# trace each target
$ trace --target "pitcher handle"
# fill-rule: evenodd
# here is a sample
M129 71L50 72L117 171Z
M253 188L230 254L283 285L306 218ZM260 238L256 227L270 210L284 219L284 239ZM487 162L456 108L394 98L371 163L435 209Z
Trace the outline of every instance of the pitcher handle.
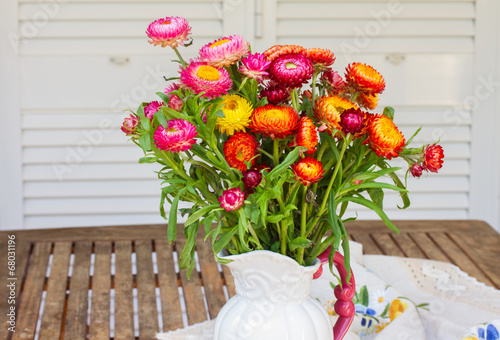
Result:
M352 300L355 294L355 280L351 269L351 276L349 284L347 281L347 272L343 263L344 257L339 252L335 252L333 262L339 273L342 285L337 285L334 290L334 293L337 299L334 305L334 310L339 317L336 322L333 329L334 335L334 340L339 340L343 339L352 323L355 315L355 308ZM329 255L331 251L331 246L318 256L322 265L329 262ZM312 278L316 279L320 277L323 271L322 266L321 265Z

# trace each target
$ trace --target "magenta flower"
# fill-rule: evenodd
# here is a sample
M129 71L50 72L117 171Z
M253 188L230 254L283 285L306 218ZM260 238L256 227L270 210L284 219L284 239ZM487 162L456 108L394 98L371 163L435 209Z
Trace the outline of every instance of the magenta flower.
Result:
M139 123L139 118L136 116L132 114L131 113L130 117L125 118L122 127L121 125L121 130L127 135L133 135Z
M153 117L155 113L159 110L162 105L163 107L163 103L158 101L152 101L154 102L150 102L144 109L144 113L146 117L150 118L151 122L153 119Z
M243 37L238 35L232 35L234 36L225 37L217 40L202 47L199 52L199 61L205 62L210 65L220 68L234 64L249 52L249 43L245 41Z
M339 125L341 126L342 130L345 134L350 133L354 135L361 132L366 126L365 121L365 114L361 110L357 109L348 109L341 114L340 119Z
M290 93L288 89L280 86L278 85L269 85L269 86L261 91L260 94L261 97L267 97L268 102L271 104L275 105L286 102L286 101L290 100Z
M206 92L202 95L211 99L227 93L231 88L232 84L229 73L223 68L217 68L206 63L194 61L189 64L186 68L181 71L181 83L190 88L193 92L197 93Z
M243 206L244 202L245 195L239 187L231 189L224 190L222 196L221 195L218 200L221 204L219 205L227 211L227 212L236 210Z
M170 97L174 94L171 94L171 93L180 89L181 87L182 86L178 83L173 83L171 84L165 88L164 93L169 97Z
M424 168L418 163L414 163L409 169L410 172L412 176L418 178L422 175Z
M184 42L188 40L188 36L191 32L191 28L185 18L179 17L168 17L156 20L149 25L146 31L147 36L151 39L149 43L156 46L159 45L162 47L170 46L171 48L175 48L179 45L184 45Z
M242 172L243 178L242 180L244 184L244 188L252 188L257 187L260 183L262 179L262 175L259 171L253 170L247 170Z
M251 54L247 57L241 59L242 65L239 69L240 72L247 77L254 79L261 82L265 76L270 74L266 71L271 63L271 62L267 60L264 54L256 53L255 54Z
M168 103L168 107L174 110L179 111L181 110L183 106L183 102L181 98L179 96L175 95L174 95L170 97L170 99Z
M167 121L167 128L160 126L155 130L154 137L155 143L159 149L174 152L181 152L189 149L197 142L194 138L197 134L195 126L191 123L182 119L175 119L173 120Z
M343 91L345 84L345 83L342 78L337 71L333 71L329 69L323 72L321 76L321 80L328 90L329 93L335 95Z
M286 86L292 88L299 87L311 78L314 70L312 61L301 53L291 53L280 56L273 61L270 66L269 71L271 78L282 86Z

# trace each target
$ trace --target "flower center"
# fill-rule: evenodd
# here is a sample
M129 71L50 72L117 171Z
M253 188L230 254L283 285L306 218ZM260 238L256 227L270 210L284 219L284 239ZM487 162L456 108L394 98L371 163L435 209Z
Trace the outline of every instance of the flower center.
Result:
M220 76L220 74L218 70L214 67L209 65L203 65L198 68L197 72L197 76L202 79L211 81L215 81L219 80Z
M167 134L175 133L179 131L174 127L172 127L167 130L166 131Z
M266 111L266 115L269 119L280 118L282 117L282 112L279 110L273 109Z
M235 101L230 101L226 104L226 108L230 110L234 110L233 111L238 109L238 103Z
M287 62L286 65L286 69L296 69L297 67L297 65L291 62Z
M170 20L166 20L160 24L165 25L170 25L171 23L171 21Z
M224 44L231 41L229 40L231 39L224 39L213 43L213 44L210 45L211 48L215 48L216 47Z
M381 303L385 300L384 299L383 297L379 297L378 302Z

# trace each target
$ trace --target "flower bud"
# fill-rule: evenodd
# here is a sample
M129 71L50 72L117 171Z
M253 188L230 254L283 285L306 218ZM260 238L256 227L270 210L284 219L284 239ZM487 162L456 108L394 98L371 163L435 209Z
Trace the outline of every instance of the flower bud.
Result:
M413 177L419 178L422 174L424 169L419 163L414 163L409 169L409 170Z
M172 109L177 111L181 110L183 106L183 102L181 98L178 96L176 95L172 95L168 103L168 107Z
M260 183L262 178L262 174L259 172L255 170L247 170L249 171L244 171L242 172L243 176L242 180L245 188L252 188L257 187Z
M331 94L337 94L343 91L345 84L345 83L342 78L338 73L337 71L332 71L330 68L322 73L321 79Z
M131 113L130 117L125 118L122 127L121 125L121 130L127 135L133 135L139 123L139 118L136 116L132 114Z
M353 135L362 131L365 125L365 121L364 114L361 110L357 109L349 109L344 111L341 115L339 124L342 128L342 129L345 134L349 133L353 134Z
M229 190L224 190L222 196L220 196L218 200L221 204L219 205L227 211L233 211L239 209L244 203L244 196L245 196L241 189L238 187L239 188L227 189Z

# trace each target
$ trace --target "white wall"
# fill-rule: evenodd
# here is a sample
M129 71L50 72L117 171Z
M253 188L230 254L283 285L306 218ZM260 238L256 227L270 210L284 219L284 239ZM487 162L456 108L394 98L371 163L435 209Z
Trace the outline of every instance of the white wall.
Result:
M475 106L468 98L476 98L475 90L489 77L494 81L500 81L498 20L500 11L495 0L415 1L350 1L247 0L163 1L143 3L137 0L99 2L91 0L85 2L5 0L0 3L1 65L0 91L1 116L6 128L1 135L0 212L0 229L150 223L163 222L158 212L160 190L152 166L136 164L141 151L126 140L119 128L127 107L134 109L141 101L154 99L154 92L164 89L163 76L174 76L178 68L169 62L174 56L171 50L150 46L144 33L147 24L159 16L178 15L187 17L193 27L195 43L187 57L196 55L198 47L221 36L236 33L243 34L252 44L253 51L261 51L276 43L295 43L310 47L331 48L337 55L336 69L342 71L349 62L360 61L372 64L385 76L388 84L380 103L396 107L398 124L407 135L421 124L424 128L418 141L425 144L440 138L447 154L441 174L411 181L412 207L404 212L397 209L397 196L389 195L386 206L390 217L397 219L483 219L500 229L499 205L500 139L495 132L499 127L498 87L494 86L490 96ZM370 212L359 208L359 218L377 218ZM13 43L15 35L21 37L18 44Z

